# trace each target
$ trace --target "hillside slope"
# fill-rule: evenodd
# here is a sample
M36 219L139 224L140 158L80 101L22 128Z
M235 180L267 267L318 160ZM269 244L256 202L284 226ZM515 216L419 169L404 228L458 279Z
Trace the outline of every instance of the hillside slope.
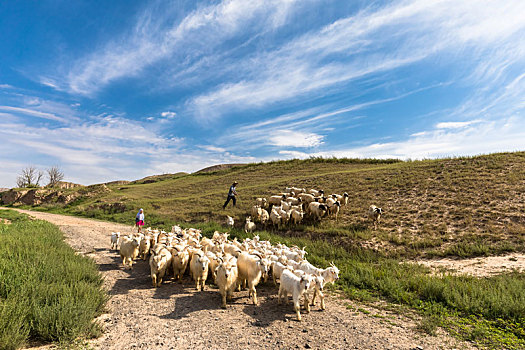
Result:
M69 195L72 200L66 204L55 199L41 204L42 209L131 223L138 208L144 208L148 225L165 226L181 222L224 222L226 214L233 216L238 224L242 224L256 197L272 195L291 185L308 188L322 188L327 194L349 192L350 198L348 206L343 207L338 221L325 220L318 224L309 224L288 230L284 235L319 235L346 245L359 245L375 249L391 255L414 256L432 256L436 255L465 256L489 255L506 251L522 250L525 231L525 151L464 158L401 162L392 160L318 159L282 161L241 166L214 172L164 177L153 183L131 183L126 185L90 186L80 190L61 193L62 197ZM379 230L373 230L364 217L369 204L381 206L385 212ZM237 208L221 209L229 186L234 180L238 181L239 198Z

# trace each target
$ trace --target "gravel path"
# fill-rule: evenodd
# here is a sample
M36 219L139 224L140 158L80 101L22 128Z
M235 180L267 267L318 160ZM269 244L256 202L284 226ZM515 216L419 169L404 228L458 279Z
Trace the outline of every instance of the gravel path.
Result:
M407 317L357 304L333 294L327 297L326 310L321 312L316 305L310 314L304 314L303 322L296 322L291 301L285 306L277 304L277 290L272 284L257 287L261 305L256 307L248 300L247 291L236 293L232 303L224 310L220 308L220 296L216 288L207 286L204 292L196 292L193 283L186 277L181 285L170 280L157 289L152 288L147 262L138 261L132 271L123 269L117 252L110 250L110 231L128 232L131 227L118 224L55 214L18 210L57 225L65 234L67 242L76 250L94 259L105 279L105 285L111 298L107 305L108 313L98 318L105 330L103 336L91 342L92 348L101 349L314 349L470 349L473 345L457 341L440 331L437 336L428 336L415 331L416 323Z

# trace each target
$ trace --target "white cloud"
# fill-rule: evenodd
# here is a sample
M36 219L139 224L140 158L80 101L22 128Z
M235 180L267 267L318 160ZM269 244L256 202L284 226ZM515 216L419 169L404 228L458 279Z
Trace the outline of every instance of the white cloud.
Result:
M454 129L463 128L470 125L481 122L481 120L470 120L472 121L458 122L441 122L436 125L436 128L441 129Z
M62 122L66 122L68 120L64 118L51 113L48 113L35 110L26 108L7 106L0 106L0 110L1 110L14 113L28 115L34 117L45 119Z
M169 119L173 119L177 114L174 112L168 111L164 111L166 112L162 112L161 115L164 118Z
M471 123L463 128L441 129L427 130L411 135L408 139L394 142L382 143L374 143L366 146L319 152L308 153L301 155L302 159L307 156L338 157L379 158L419 159L471 155L509 151L525 151L525 120L520 117L510 117L497 121ZM295 154L290 154L295 157Z
M263 52L234 63L236 68L233 82L228 82L193 98L189 105L203 120L219 116L224 112L233 109L256 108L280 101L290 99L333 88L337 89L338 85L369 75L385 72L418 62L440 53L473 57L464 61L475 61L480 68L497 52L513 51L512 55L502 55L505 63L501 69L505 69L514 62L523 61L525 44L523 40L525 3L521 1L508 1L503 7L499 1L415 1L399 1L378 9L370 7L350 17L341 19L316 31L310 32L293 40L276 50Z
M313 133L307 133L298 131L286 130L277 130L274 134L269 136L269 144L279 147L286 147L309 148L318 146L323 143L323 136Z
M171 62L177 64L199 57L225 41L240 35L244 35L247 31L253 32L271 30L285 24L288 13L295 4L301 2L294 0L273 0L259 1L229 0L212 5L198 8L179 21L172 22L179 16L180 7L176 4L162 6L162 12L155 11L153 6L145 10L129 34L109 42L102 51L98 51L76 62L66 78L66 86L61 87L75 93L90 95L111 82L122 77L135 76L148 66L175 55L176 59L186 56L180 61ZM53 80L43 76L40 81L50 81Z
M226 149L221 147L218 147L210 145L205 145L207 146L200 146L204 149L211 152L215 152L222 153L226 152Z

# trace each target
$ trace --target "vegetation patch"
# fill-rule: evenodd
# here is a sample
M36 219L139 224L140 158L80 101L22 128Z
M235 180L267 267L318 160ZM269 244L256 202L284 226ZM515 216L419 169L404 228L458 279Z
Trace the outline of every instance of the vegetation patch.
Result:
M102 288L102 279L95 264L91 259L77 255L63 240L63 235L56 226L41 220L29 220L27 216L10 210L0 210L0 217L12 220L12 225L0 225L0 349L18 349L31 340L68 344L79 338L88 338L100 335L100 328L93 320L103 311L107 298Z

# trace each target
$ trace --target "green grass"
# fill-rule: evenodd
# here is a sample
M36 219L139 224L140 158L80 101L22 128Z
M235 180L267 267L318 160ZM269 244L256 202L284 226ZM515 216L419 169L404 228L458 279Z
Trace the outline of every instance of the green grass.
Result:
M94 262L87 258L77 255L63 240L62 234L55 225L39 220L30 221L25 215L10 211L0 210L0 217L14 221L9 225L0 224L0 349L16 349L22 347L29 340L37 340L67 344L81 337L92 337L100 334L99 326L92 320L102 312L106 302L106 295L102 288L102 279Z
M160 226L177 223L224 222L226 213L241 224L250 211L254 198L278 193L291 185L308 188L322 188L328 193L348 192L350 196L349 205L342 208L339 220L324 220L319 224L309 223L289 230L321 235L333 240L337 235L344 244L374 245L390 256L407 258L441 256L469 257L499 254L509 251L525 251L525 218L522 214L525 210L525 182L519 180L525 178L525 151L480 156L404 162L394 160L315 158L243 165L215 172L159 176L151 183L108 184L107 188L99 185L59 191L60 195L71 195L76 199L66 205L57 201L58 195L35 209L114 221L132 225L137 209L144 207L147 225ZM237 208L229 208L226 212L221 210L227 189L234 179L238 181L239 200ZM378 230L374 230L365 219L365 212L370 204L381 206L385 212ZM467 247L474 236L477 247Z

